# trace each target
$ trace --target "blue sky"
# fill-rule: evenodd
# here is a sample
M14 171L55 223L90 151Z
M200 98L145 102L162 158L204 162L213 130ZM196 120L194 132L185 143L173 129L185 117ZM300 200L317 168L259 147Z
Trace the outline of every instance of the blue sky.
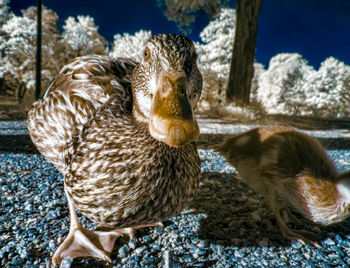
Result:
M262 63L267 67L271 57L281 52L298 52L311 64L317 69L323 60L330 56L334 57L350 65L350 0L264 0L260 14L257 43L256 60ZM99 31L108 41L113 42L113 34L126 32L133 33L141 29L151 30L153 34L165 32L175 32L180 33L174 22L169 22L162 12L156 5L156 0L131 0L123 1L101 0L62 0L56 1L42 0L44 5L56 12L60 19L60 26L68 16L87 15L94 17L96 23L99 27ZM209 21L205 14L199 14L193 28L193 32L189 37L193 40L199 41L199 34ZM19 15L21 9L37 4L37 0L11 0L10 6L12 11ZM235 7L235 1L231 1L231 6Z

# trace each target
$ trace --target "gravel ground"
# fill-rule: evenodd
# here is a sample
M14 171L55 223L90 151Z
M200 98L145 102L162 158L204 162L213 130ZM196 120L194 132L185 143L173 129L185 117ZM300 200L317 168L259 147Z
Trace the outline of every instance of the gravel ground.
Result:
M258 195L244 184L235 179L235 170L218 154L207 148L208 144L219 142L225 135L248 130L256 125L223 124L218 121L200 120L202 134L198 144L202 165L201 187L194 201L183 214L169 219L164 224L165 228L152 228L138 231L136 238L130 241L126 238L119 239L112 254L113 264L109 265L91 258L77 259L65 259L61 266L66 267L200 267L265 266L348 267L350 263L350 220L335 226L322 228L323 236L321 242L323 249L288 241L281 236L274 217L263 196ZM40 156L29 142L25 122L0 122L0 179L1 199L0 222L0 267L49 267L52 255L68 233L69 219L67 204L63 189L63 179L53 166ZM350 130L328 130L326 131L306 131L320 139L327 148L327 152L340 170L350 169ZM81 215L82 222L90 228L95 226ZM313 225L306 221L299 228L311 229Z

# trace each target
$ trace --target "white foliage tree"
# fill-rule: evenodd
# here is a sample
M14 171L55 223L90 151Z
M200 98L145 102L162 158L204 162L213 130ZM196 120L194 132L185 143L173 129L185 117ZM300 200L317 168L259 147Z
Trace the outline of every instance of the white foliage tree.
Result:
M291 54L283 53L273 57L270 61L268 70L262 74L259 80L259 86L257 94L257 98L262 104L268 113L298 114L304 110L303 104L306 98L307 82L315 71L312 67L307 64L306 60L303 59L301 55L295 53Z
M275 56L271 59L268 70L261 75L257 94L257 99L261 102L267 113L276 114L299 115L309 115L323 117L348 117L350 113L350 67L332 57L329 58L324 61L318 71L308 65L307 61L300 55L295 53L283 53Z
M315 73L309 83L309 87L313 89L314 94L308 96L307 105L313 108L313 115L323 117L350 117L350 66L346 65L333 57L328 57L321 65L317 73Z
M34 75L35 48L36 42L36 21L26 17L12 16L1 28L5 35L6 36L0 36L0 51L3 51L4 55L3 54L0 60L0 77L4 77L6 75L10 75L19 84L24 83L27 88L33 88L35 84Z
M223 8L219 14L203 30L200 34L201 39L203 43L196 43L196 47L198 55L198 62L199 68L203 76L203 89L200 101L197 106L197 111L203 113L207 113L211 111L217 112L217 107L222 103L225 98L225 90L229 73L230 57L232 53L232 41L234 37L236 13L234 9Z
M144 46L147 41L151 36L151 31L140 30L133 35L127 33L114 35L114 40L110 54L110 56L115 57L123 57L130 58L136 61L141 61L143 51L139 48L145 47Z
M64 31L62 35L64 39L75 52L77 56L85 55L94 53L97 54L104 54L104 48L107 43L105 39L98 33L98 26L96 26L92 17L88 16L77 16L77 20L71 16L67 18L63 27Z
M35 71L36 49L36 29L37 25L36 20L36 7L30 7L22 12L24 16L17 16L11 15L7 21L0 29L4 33L0 37L0 50L2 54L0 58L0 78L4 78L6 84L7 94L14 97L23 97L24 105L30 105L32 100L31 96L33 93L35 85ZM45 89L61 67L67 53L61 49L64 45L61 40L59 34L56 24L58 17L53 11L43 7L43 18L42 23L43 33L42 37L43 41L42 48L42 88ZM28 94L24 95L23 86L27 89Z
M197 44L198 53L199 53L198 61L202 69L203 68L209 68L218 75L219 78L224 78L228 77L229 73L230 56L232 55L232 40L234 39L236 19L236 14L235 9L223 8L216 18L209 23L203 30L200 34L201 39L204 44Z
M254 116L247 110L242 111L242 108L225 104L226 94L226 90L230 68L230 64L233 46L232 41L235 35L236 17L236 13L234 9L226 8L222 8L220 13L203 30L200 34L201 39L203 43L196 43L196 48L199 56L198 59L199 68L203 75L203 89L201 98L197 108L197 112L214 115L216 114L225 115L241 115L244 113L247 118ZM252 85L252 97L255 97L258 77L264 70L263 65L256 63L254 64L255 74ZM254 104L254 99L252 101Z

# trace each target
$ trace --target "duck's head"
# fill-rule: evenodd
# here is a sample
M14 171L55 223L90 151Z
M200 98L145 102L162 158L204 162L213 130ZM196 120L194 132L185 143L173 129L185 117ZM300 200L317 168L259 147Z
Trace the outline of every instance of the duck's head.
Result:
M132 87L133 93L133 113L135 120L148 123L150 133L152 137L173 147L179 147L189 142L196 140L199 135L199 128L194 116L193 111L199 99L202 88L202 76L198 69L196 61L197 56L193 42L186 37L176 34L161 34L151 37L146 43L143 54L143 58L139 65L135 68L133 75Z

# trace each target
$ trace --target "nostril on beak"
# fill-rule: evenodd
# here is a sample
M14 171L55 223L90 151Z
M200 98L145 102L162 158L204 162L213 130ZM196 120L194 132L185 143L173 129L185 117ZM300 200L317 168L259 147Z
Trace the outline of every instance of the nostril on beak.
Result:
M172 92L177 95L182 96L186 95L186 81L187 81L186 77L182 72L176 73L171 73L165 72L167 73L164 73L161 80L161 84L159 90L159 94L160 92L161 96L166 97Z
M168 96L169 92L170 94L171 87L166 83L161 86L160 91L161 96L165 97Z
M167 97L171 91L174 86L174 83L169 76L164 76L161 83L160 87L159 92L162 97Z
M185 85L181 84L179 84L179 88L178 89L180 96L185 96L187 92L186 93L186 89Z

